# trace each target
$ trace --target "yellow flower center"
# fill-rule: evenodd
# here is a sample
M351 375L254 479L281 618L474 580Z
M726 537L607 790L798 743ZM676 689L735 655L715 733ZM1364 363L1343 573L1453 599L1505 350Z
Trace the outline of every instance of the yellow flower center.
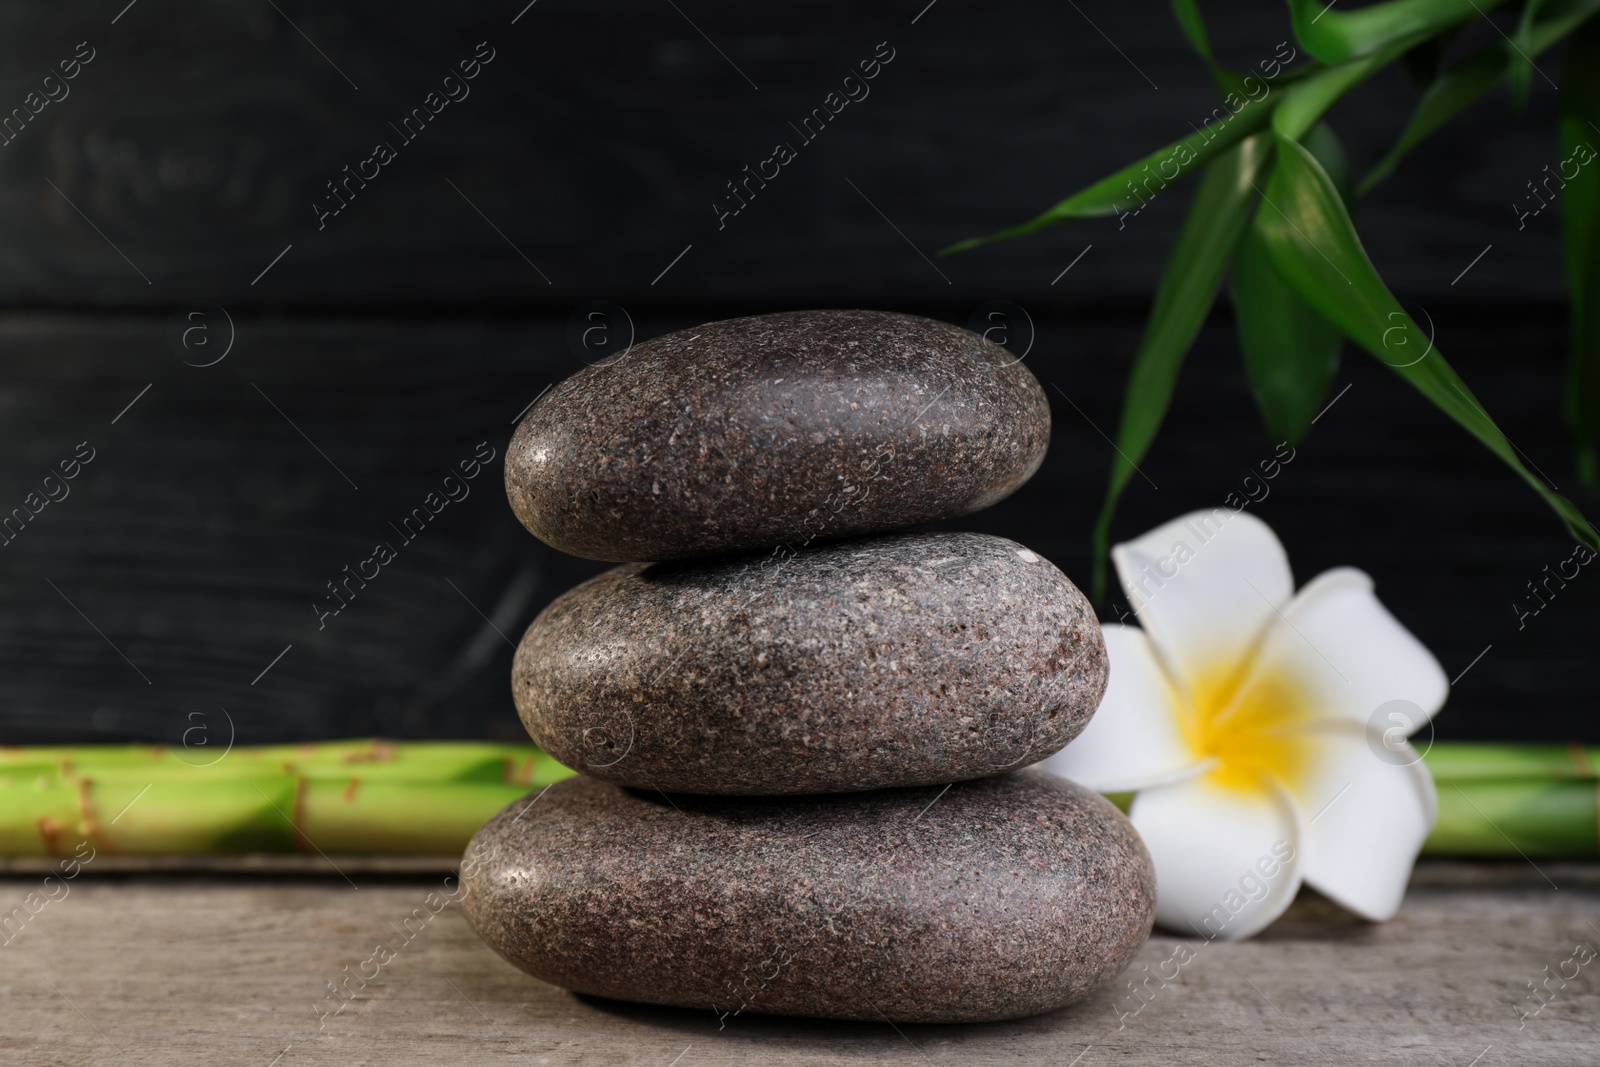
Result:
M1305 698L1303 687L1277 673L1260 673L1246 679L1244 668L1232 667L1208 673L1196 679L1184 717L1184 732L1193 750L1205 757L1214 757L1219 764L1208 776L1213 783L1228 788L1252 791L1260 790L1264 776L1291 787L1301 782L1308 764L1306 741L1294 728L1312 717L1313 710Z

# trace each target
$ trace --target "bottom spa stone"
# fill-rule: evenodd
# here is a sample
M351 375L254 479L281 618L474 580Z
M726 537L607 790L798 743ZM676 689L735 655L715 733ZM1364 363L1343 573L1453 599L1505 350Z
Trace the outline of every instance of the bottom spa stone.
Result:
M932 787L804 797L705 797L632 790L586 777L571 778L506 807L475 836L463 859L464 910L481 938L508 961L539 979L585 994L715 1011L917 1022L964 1022L1013 1018L1051 1010L1082 998L1117 975L1146 941L1154 919L1155 885L1152 863L1129 822L1104 798L1062 779L1032 771Z

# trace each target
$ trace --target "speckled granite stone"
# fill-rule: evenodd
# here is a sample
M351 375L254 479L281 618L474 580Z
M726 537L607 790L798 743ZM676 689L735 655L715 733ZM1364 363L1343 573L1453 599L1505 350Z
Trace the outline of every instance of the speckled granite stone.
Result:
M1037 772L1023 772L940 787L800 798L712 798L634 791L586 777L571 778L505 808L476 835L463 858L464 911L482 938L508 961L536 977L577 992L726 1013L745 1012L896 1022L964 1022L1013 1018L1047 1011L1080 999L1116 976L1145 942L1154 920L1155 882L1150 859L1130 824L1110 803L1080 786Z
M1037 379L1006 350L967 330L925 318L871 311L808 311L720 321L643 342L556 385L525 416L506 451L506 487L513 509L529 531L563 552L612 562L681 559L881 531L977 511L1010 494L1033 474L1047 451L1050 411Z
M883 536L812 546L797 553L618 567L567 592L535 619L521 641L513 666L513 690L519 714L533 739L561 762L597 777L633 786L716 794L799 794L943 783L1030 765L1059 750L1082 730L1102 697L1109 669L1099 625L1087 600L1056 566L1003 537L963 533Z

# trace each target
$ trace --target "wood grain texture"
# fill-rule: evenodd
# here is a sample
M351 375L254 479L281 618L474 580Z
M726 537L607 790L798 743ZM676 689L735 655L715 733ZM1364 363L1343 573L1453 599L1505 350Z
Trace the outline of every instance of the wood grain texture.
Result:
M7 515L83 440L99 451L62 502L48 504L0 554L0 743L168 739L201 722L212 744L268 742L350 736L525 738L509 694L512 645L536 611L601 566L550 551L522 530L505 502L497 461L321 629L312 604L385 538L484 440L502 454L516 415L548 384L581 366L564 342L564 318L423 320L238 318L235 351L213 368L189 367L166 349L166 317L0 316L0 516ZM1436 652L1456 686L1438 725L1440 737L1595 740L1592 614L1600 607L1600 578L1584 570L1520 627L1511 603L1573 551L1559 525L1512 475L1381 365L1349 353L1333 387L1344 391L1252 508L1280 532L1300 583L1329 567L1353 564L1374 574L1381 599ZM1089 533L1103 486L1136 320L1037 315L1038 340L1028 359L1053 404L1053 444L1039 473L1011 499L942 528L997 534L1026 544L1087 585ZM1260 427L1229 328L1208 327L1187 366L1168 427L1130 488L1114 533L1129 538L1190 509L1219 505L1277 451ZM1556 419L1564 333L1550 311L1439 315L1439 344L1525 454L1596 512L1567 474L1565 435ZM638 315L640 338L694 324L696 317ZM962 323L968 308L919 309ZM1114 600L1101 614L1114 619L1127 608Z
M932 264L923 253L1017 222L1190 129L1218 104L1205 72L1164 7L1093 0L1074 6L1035 0L947 0L864 7L847 3L533 5L312 4L141 0L112 23L124 4L8 6L0 15L0 115L22 102L84 40L96 58L0 152L0 299L10 303L166 307L207 296L238 307L571 306L584 299L762 303L802 296L819 305L1003 298L1078 304L1147 300L1189 192L1174 188L1124 228L1109 218ZM1554 208L1519 229L1511 206L1557 157L1552 83L1535 76L1527 114L1513 119L1503 94L1494 93L1423 147L1362 206L1361 226L1381 270L1408 299L1560 299L1564 292ZM1377 161L1399 131L1417 93L1391 71L1333 112L1358 170ZM1290 35L1284 6L1231 0L1205 6L1218 53L1239 67L1254 67ZM411 142L393 130L483 40L497 58ZM794 130L883 41L896 58L809 143ZM385 140L398 155L324 227L311 205ZM738 215L720 224L712 205L784 141L798 154ZM1499 38L1483 19L1470 26L1458 52ZM1450 282L1490 242L1496 247L1458 287ZM1058 287L1050 283L1089 243L1095 248ZM1559 57L1539 62L1559 82Z
M572 996L517 972L478 941L454 904L401 930L442 880L325 879L265 881L159 877L96 879L87 873L0 950L0 1053L7 1062L64 1064L418 1064L502 1062L598 1065L903 1063L1139 1065L1380 1062L1465 1067L1468 1063L1579 1065L1600 1057L1600 983L1590 962L1519 1029L1528 983L1561 970L1578 942L1600 943L1590 924L1600 904L1600 882L1593 867L1546 867L1542 875L1520 865L1422 867L1398 918L1371 926L1308 893L1261 938L1236 945L1156 936L1116 985L1075 1007L1019 1022L968 1026L842 1024L746 1015L720 1020L714 1012L656 1008ZM322 1019L328 984L360 970L381 943L396 952L338 1013ZM1194 957L1163 985L1151 978L1147 1004L1136 1015L1127 983L1157 971L1181 947ZM37 887L37 879L0 878L0 902L9 905Z

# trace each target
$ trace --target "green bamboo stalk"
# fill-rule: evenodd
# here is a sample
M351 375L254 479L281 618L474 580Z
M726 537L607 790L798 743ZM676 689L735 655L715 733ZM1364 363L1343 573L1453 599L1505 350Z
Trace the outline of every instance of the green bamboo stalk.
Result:
M309 842L327 853L461 854L474 833L496 813L529 792L527 788L490 783L470 782L423 786L395 782L363 783L349 788L331 782L312 782L301 795L300 850Z
M314 745L237 748L212 766L194 766L179 758L192 752L152 746L99 746L0 750L0 855L71 855L83 841L112 854L184 854L300 851L439 854L458 852L481 824L512 800L574 773L532 746L470 743L391 743L363 740ZM1425 854L1464 856L1589 857L1600 855L1600 749L1579 746L1439 742L1424 757L1437 783L1440 816L1424 848ZM1112 798L1125 808L1129 796Z
M1600 748L1580 745L1455 742L1435 742L1424 754L1424 763L1438 782L1498 779L1595 779L1600 765Z
M271 776L253 780L140 783L130 778L99 782L88 779L41 778L0 786L0 852L9 855L71 855L86 841L98 853L196 853L294 850L292 818L298 779L288 776Z
M45 775L60 777L125 775L130 777L190 779L199 774L220 777L250 777L281 772L321 780L343 780L355 774L366 781L476 781L526 785L545 784L559 767L536 746L472 742L393 742L364 739L326 743L225 748L134 745L0 748L0 780Z
M1438 742L1426 751L1424 761L1436 781L1440 816L1424 846L1425 855L1581 858L1600 856L1600 749L1581 745L1456 742Z
M1600 782L1585 779L1557 780L1490 779L1438 782L1439 815L1434 827L1423 847L1424 854L1472 857L1586 858L1600 857Z
M395 742L363 739L327 743L223 748L213 757L205 748L139 745L0 748L0 855L70 855L82 842L111 854L184 854L303 851L429 854L459 852L481 824L512 800L574 773L532 745L468 742Z
M141 782L122 774L108 779L45 779L0 786L0 855L71 855L83 841L108 855L285 852L445 854L461 852L474 832L495 813L530 791L527 786L475 781L426 783L313 780L287 775Z

